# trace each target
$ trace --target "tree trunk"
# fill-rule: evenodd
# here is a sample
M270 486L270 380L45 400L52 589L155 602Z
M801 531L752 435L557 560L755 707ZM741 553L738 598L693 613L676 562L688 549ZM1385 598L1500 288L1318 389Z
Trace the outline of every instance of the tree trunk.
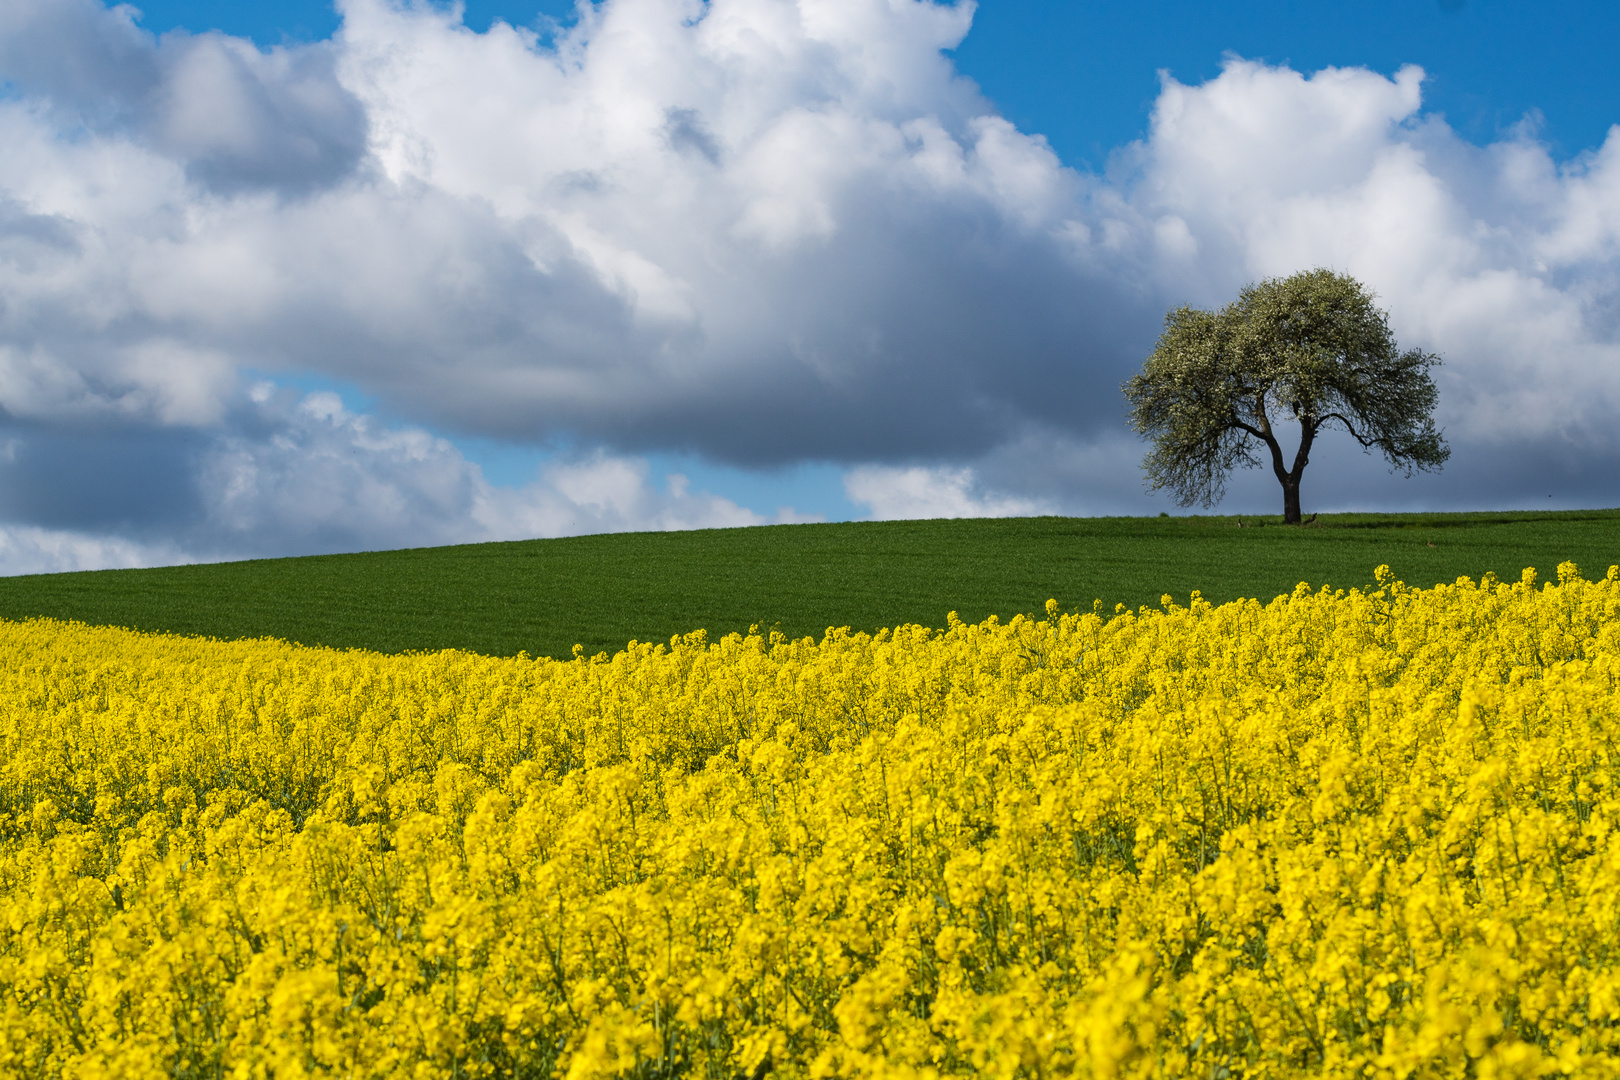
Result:
M1307 462L1317 429L1318 421L1309 416L1301 418L1301 438L1291 470L1285 467L1282 448L1274 436L1268 419L1261 408L1259 418L1260 424L1258 430L1252 428L1248 429L1262 438L1270 453L1275 474L1283 488L1284 498L1284 524L1301 524L1299 490L1300 479Z
M1284 508L1284 523L1298 525L1301 521L1301 514L1298 479L1283 480Z
M1299 493L1300 479L1307 463L1319 422L1313 416L1301 416L1301 436L1292 469L1285 472L1282 467L1280 448L1273 449L1274 468L1283 489L1284 499L1284 523L1294 525L1301 524L1301 511Z

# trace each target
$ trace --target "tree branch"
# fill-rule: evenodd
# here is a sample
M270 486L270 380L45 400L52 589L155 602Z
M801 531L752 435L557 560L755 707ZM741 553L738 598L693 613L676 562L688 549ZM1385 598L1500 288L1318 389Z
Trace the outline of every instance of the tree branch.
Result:
M1338 419L1345 427L1346 431L1367 450L1379 445L1377 438L1369 439L1363 436L1356 428L1351 419L1337 412L1324 414L1320 422L1324 423L1331 419Z

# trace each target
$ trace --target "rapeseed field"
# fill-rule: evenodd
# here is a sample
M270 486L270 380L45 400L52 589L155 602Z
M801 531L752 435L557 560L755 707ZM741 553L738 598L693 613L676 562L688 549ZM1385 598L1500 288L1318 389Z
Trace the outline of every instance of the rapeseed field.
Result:
M899 1077L1620 1077L1620 572L1589 582L1567 563L1554 583L1481 581L1410 590L1380 567L1377 588L1240 602L1078 613L866 634L688 636L564 662L446 652L403 656L141 634L44 620L0 624L0 1075L22 1077Z

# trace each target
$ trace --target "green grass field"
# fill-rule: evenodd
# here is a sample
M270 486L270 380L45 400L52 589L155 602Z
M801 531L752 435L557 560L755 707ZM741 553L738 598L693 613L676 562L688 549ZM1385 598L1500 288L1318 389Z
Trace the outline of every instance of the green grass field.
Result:
M1303 581L1346 588L1367 585L1381 562L1411 584L1424 586L1491 571L1514 579L1528 565L1549 579L1560 561L1573 558L1589 577L1620 561L1620 510L1413 515L1325 515L1306 528L1232 517L1043 518L794 525L673 533L625 534L138 570L121 570L0 578L0 618L49 617L219 637L271 636L312 644L396 651L453 647L488 653L568 656L576 642L592 653L700 628L716 635L757 624L800 637L844 625L867 630L909 622L941 626L952 609L969 621L1040 610L1050 596L1066 609L1156 604L1166 591L1183 603L1194 588L1214 603L1247 596L1269 599Z

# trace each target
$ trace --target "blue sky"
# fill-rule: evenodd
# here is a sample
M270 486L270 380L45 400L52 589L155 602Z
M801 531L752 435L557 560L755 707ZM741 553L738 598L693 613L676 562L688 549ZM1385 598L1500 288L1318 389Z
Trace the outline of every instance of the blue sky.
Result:
M1322 264L1353 272L1378 292L1402 341L1443 353L1441 417L1455 452L1444 474L1403 481L1345 446L1322 445L1307 476L1306 509L1611 505L1620 500L1620 444L1611 433L1620 395L1620 115L1620 6L1491 2L1062 4L987 0L976 8L856 0L606 0L583 25L571 5L473 2L463 10L351 0L345 18L323 3L141 3L139 21L97 0L14 0L0 21L0 285L0 572L362 548L613 529L950 514L1182 512L1142 489L1117 387L1145 355L1167 306L1223 303L1247 280ZM1276 483L1256 471L1237 476L1223 510L1271 511Z

